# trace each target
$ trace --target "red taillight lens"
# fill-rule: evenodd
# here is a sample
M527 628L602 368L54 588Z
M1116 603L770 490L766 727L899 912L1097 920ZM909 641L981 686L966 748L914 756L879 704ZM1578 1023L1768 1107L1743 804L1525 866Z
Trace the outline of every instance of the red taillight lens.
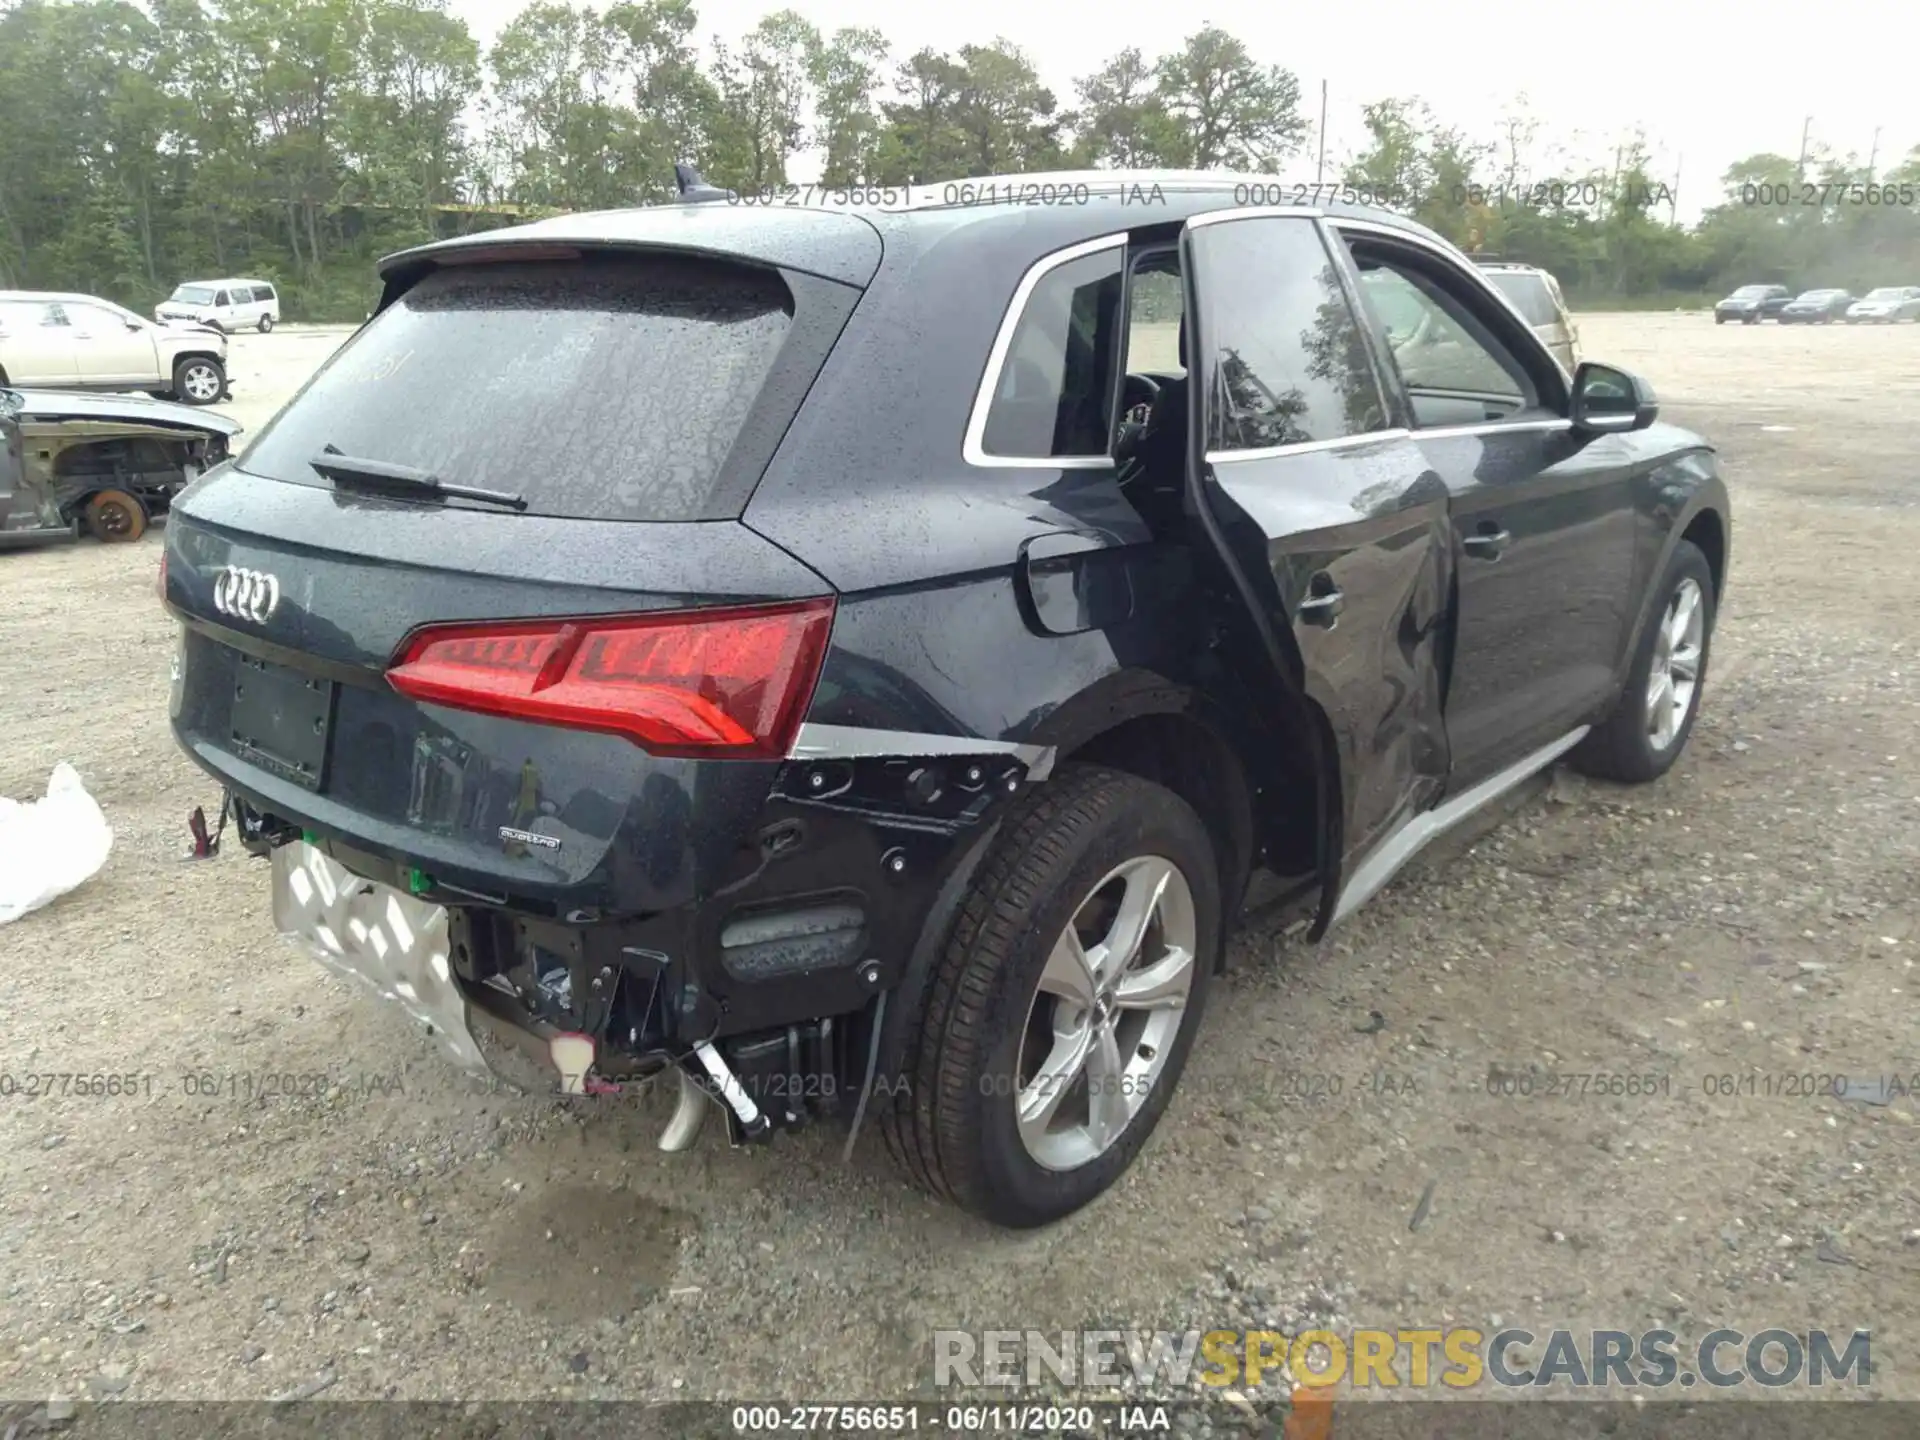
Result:
M615 617L427 627L411 636L387 678L394 688L415 700L536 722L621 734L654 754L717 758L781 758L787 753L817 683L832 623L835 602L831 598L786 604Z

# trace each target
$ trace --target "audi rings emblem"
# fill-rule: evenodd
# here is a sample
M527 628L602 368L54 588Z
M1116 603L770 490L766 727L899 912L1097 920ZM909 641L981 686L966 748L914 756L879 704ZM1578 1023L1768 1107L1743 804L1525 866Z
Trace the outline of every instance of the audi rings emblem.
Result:
M280 583L272 573L234 567L223 567L215 580L212 597L214 607L221 615L263 625L274 613L280 600Z

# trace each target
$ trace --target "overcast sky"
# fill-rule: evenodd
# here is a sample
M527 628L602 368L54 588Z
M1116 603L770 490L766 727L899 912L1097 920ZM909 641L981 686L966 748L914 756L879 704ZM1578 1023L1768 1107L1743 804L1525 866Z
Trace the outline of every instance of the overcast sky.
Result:
M1878 127L1880 172L1920 142L1920 15L1911 0L1831 0L1805 13L1722 0L1618 0L1588 7L1496 0L1195 7L1060 0L968 0L964 3L905 5L877 0L797 0L793 6L825 32L844 26L874 26L888 36L896 62L924 46L946 50L1003 36L1024 49L1065 108L1076 100L1072 82L1130 43L1155 56L1207 22L1220 25L1246 42L1259 61L1287 65L1300 79L1307 118L1317 120L1320 82L1329 85L1328 168L1361 142L1359 106L1390 95L1419 94L1448 122L1489 138L1514 94L1526 92L1547 140L1582 165L1611 156L1617 139L1641 126L1669 185L1678 171L1681 220L1720 200L1718 178L1730 162L1761 149L1795 156L1809 115L1814 140L1866 159ZM696 0L706 40L747 30L780 0ZM520 7L519 0L449 0L485 46ZM1312 180L1316 156L1312 146L1287 168L1287 179ZM804 162L791 177L804 182L815 172Z

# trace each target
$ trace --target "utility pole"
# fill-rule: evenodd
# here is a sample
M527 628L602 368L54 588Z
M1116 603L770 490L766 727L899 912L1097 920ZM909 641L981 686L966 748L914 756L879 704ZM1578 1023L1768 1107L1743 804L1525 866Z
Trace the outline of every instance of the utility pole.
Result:
M1670 224L1677 226L1677 205L1685 154L1681 152L1676 161L1676 171L1670 199Z
M1868 181L1872 181L1874 175L1878 146L1881 133L1881 127L1876 127L1874 133L1868 161L1866 168L1866 177Z
M1804 173L1807 156L1812 116L1807 116L1804 124L1799 156L1796 167L1796 184L1804 179Z
M1326 127L1328 96L1328 82L1323 78L1321 85L1321 104L1319 122L1319 152L1316 176L1316 188L1324 181L1324 173L1326 157Z

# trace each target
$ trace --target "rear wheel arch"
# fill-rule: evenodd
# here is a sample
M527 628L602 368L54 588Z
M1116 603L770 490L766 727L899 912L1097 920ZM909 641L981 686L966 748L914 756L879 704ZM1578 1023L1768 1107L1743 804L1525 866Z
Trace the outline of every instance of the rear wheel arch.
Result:
M1206 825L1218 853L1223 898L1229 917L1236 911L1255 867L1268 863L1285 874L1320 872L1340 852L1340 775L1316 773L1337 756L1330 723L1313 703L1303 697L1288 704L1277 725L1244 726L1203 690L1148 673L1119 671L1050 713L1031 739L1055 747L1059 762L1089 763L1132 774L1170 790L1193 808ZM1296 748L1285 741L1310 730L1316 741Z
M1224 901L1230 914L1244 892L1256 855L1253 782L1235 747L1221 731L1187 710L1170 709L1133 714L1061 755L1062 759L1131 774L1167 789L1187 803L1202 820L1214 845Z

